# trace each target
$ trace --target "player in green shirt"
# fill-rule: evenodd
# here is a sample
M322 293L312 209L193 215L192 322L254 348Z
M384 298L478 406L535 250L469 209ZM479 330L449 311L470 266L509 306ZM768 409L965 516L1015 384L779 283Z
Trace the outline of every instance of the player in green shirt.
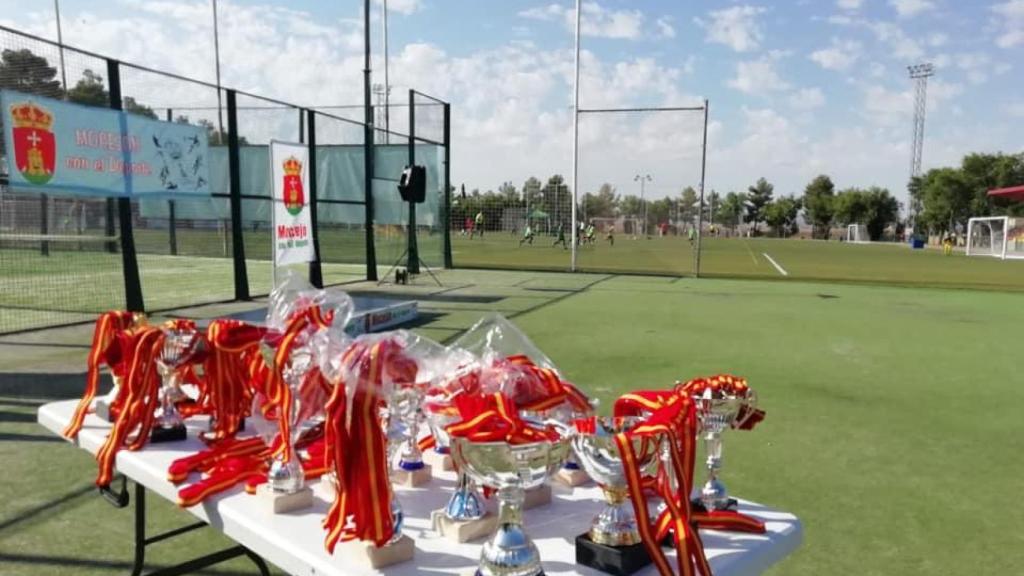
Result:
M531 224L527 222L524 232L519 244L520 248L524 242L532 245L534 238L534 233Z

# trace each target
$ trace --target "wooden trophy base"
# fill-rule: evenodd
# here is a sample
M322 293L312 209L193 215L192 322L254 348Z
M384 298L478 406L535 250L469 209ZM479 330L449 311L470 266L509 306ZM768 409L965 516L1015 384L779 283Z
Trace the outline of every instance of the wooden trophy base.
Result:
M467 521L455 521L448 518L443 509L431 511L432 529L448 539L460 543L470 542L493 534L497 527L497 515L489 512L483 518Z
M415 554L415 545L413 539L406 535L402 535L396 543L377 548L371 543L356 541L340 544L335 556L354 559L360 564L377 569L412 560Z
M313 506L313 491L308 485L297 492L290 494L274 492L267 484L262 484L257 487L256 496L262 501L261 505L268 513L279 514L287 513L311 507Z
M454 471L455 469L454 462L450 454L437 452L431 448L423 453L423 459L425 463L435 469L443 471Z
M429 464L425 464L422 468L410 471L399 468L393 470L391 476L393 484L405 487L417 487L430 482L432 475L432 469Z
M525 496L523 509L526 510L545 505L550 504L552 499L552 491L550 485L544 483L542 486L525 491Z
M570 487L575 487L583 485L590 482L590 478L584 470L580 469L576 469L562 468L554 477L556 481Z

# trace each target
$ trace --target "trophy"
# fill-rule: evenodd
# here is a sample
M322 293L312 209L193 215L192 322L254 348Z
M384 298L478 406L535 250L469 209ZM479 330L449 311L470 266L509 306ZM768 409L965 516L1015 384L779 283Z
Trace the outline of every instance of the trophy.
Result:
M730 392L720 391L716 396L710 388L706 388L702 394L694 396L700 431L704 440L706 455L707 480L701 490L697 499L706 511L735 510L737 506L737 500L729 497L726 487L719 477L722 464L722 433L727 429L735 426L743 407L752 407L756 399L751 391L743 397Z
M433 511L431 516L434 530L458 542L467 542L492 533L497 525L497 518L488 512L476 489L475 484L462 468L458 468L456 486L444 509ZM451 438L446 431L446 427L461 420L458 414L448 413L427 409L427 419L436 442L435 450L442 449L439 454L450 455Z
M456 468L450 455L450 439L445 429L449 425L457 422L461 419L457 413L447 414L426 406L424 411L426 415L426 420L432 436L435 441L434 448L423 455L425 460L429 459L432 466L445 471L452 471Z
M424 463L422 453L418 445L418 432L422 416L421 407L424 394L423 390L414 384L406 386L397 386L391 395L388 405L391 417L401 422L404 436L397 444L397 449L399 461L397 469L393 473L394 480L397 484L414 487L427 483L431 477L431 467Z
M181 441L186 439L186 428L175 404L187 398L181 388L181 377L180 370L195 354L201 341L201 335L196 329L187 327L179 328L163 328L164 341L156 362L163 381L159 392L160 411L151 433L151 442Z
M269 502L269 507L275 514L288 512L309 507L313 505L313 492L305 483L305 475L294 447L301 432L299 415L303 406L298 391L306 375L313 366L312 357L308 347L303 346L294 349L282 373L285 384L290 389L291 404L288 411L290 433L288 438L279 438L284 448L272 456L267 476L267 482L257 488L257 494ZM264 340L260 346L266 362L274 371L274 357L277 349ZM278 406L278 418L284 417L284 406Z
M572 445L580 465L602 488L605 499L605 507L594 519L589 531L576 537L576 563L608 573L625 576L633 573L652 562L641 540L629 495L625 469L614 436L640 422L639 418L612 419L596 418L593 431L579 432L573 437ZM649 436L631 439L641 476L653 475L659 463L660 444Z
M492 539L484 544L476 574L480 576L536 576L543 573L538 549L523 529L522 518L525 490L542 485L548 477L559 470L572 447L568 436L562 436L556 441L549 440L515 445L504 442L474 442L458 437L452 439L452 455L459 467L478 483L496 488L499 508L498 527Z

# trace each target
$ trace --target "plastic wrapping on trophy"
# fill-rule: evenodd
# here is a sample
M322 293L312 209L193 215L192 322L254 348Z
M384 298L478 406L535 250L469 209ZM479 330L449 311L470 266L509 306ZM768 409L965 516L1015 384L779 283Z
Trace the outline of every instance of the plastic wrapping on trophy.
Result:
M573 437L572 444L579 463L602 488L605 498L605 506L594 519L588 532L576 537L576 554L578 563L607 573L625 576L642 568L652 561L642 543L629 494L626 473L614 436L639 423L639 418L611 419L593 418L594 427L585 427ZM660 446L649 437L632 438L641 475L653 475L659 464Z
M151 442L181 441L186 439L186 428L184 422L177 409L177 403L187 398L181 387L182 379L181 370L193 357L201 346L202 336L194 326L175 326L163 328L164 340L156 361L162 381L159 393L159 411L151 433Z
M424 392L422 388L413 385L396 388L392 393L388 402L391 417L401 423L401 437L397 439L395 452L398 460L396 467L392 472L392 477L395 484L412 487L419 486L431 481L431 466L424 462L422 453L418 445L418 433L422 417L421 406Z
M535 576L543 573L539 551L523 528L523 505L525 490L542 485L548 477L560 468L570 449L569 436L563 435L559 439L521 444L510 444L506 442L473 442L463 438L452 438L452 454L458 466L479 483L496 488L499 510L497 531L483 546L477 572L482 576Z

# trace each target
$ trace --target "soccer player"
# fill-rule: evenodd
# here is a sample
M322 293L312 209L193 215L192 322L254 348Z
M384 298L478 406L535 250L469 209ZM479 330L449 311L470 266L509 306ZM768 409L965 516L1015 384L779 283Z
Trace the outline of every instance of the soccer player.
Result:
M691 246L693 245L696 237L696 232L695 228L691 227L690 227L688 231L688 239Z
M593 223L588 223L586 229L585 236L586 242L591 244L595 244L595 229Z
M953 251L953 238L951 235L947 235L943 241L943 251L945 256L950 256Z
M482 240L483 234L484 216L481 210L476 214L475 221L474 232L479 235Z
M606 235L606 239L611 244L609 245L614 246L615 236L614 237L615 232L615 228L614 224L610 224L607 230Z
M534 233L531 225L528 221L524 230L523 236L520 241L519 246L520 247L526 242L532 245L534 238Z
M560 222L557 229L557 238L552 247L560 245L561 244L563 247L563 249L568 249L565 233L564 227L564 223Z

